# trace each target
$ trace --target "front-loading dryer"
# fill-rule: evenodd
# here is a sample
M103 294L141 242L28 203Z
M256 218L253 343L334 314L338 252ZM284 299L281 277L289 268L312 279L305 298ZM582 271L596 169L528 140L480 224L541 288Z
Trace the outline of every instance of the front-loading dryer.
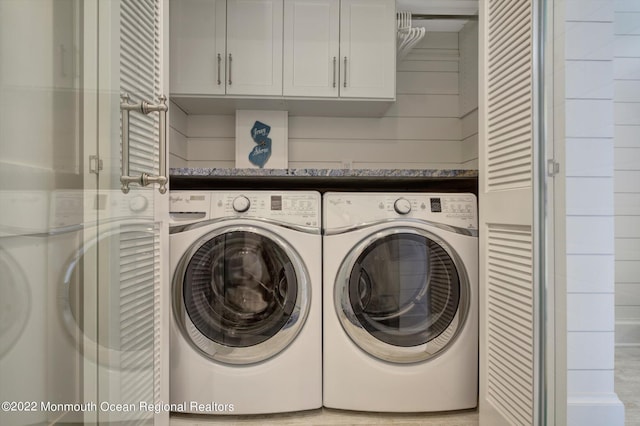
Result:
M95 377L100 381L101 401L122 405L140 401L153 401L154 393L153 382L157 381L154 358L155 353L153 335L156 328L153 313L156 308L153 296L158 294L154 272L157 267L157 238L154 232L153 191L143 190L124 195L121 190L106 190L94 193L78 189L62 189L51 192L47 256L48 291L47 298L48 315L46 328L48 344L46 377L49 390L46 402L66 407L84 402L86 385ZM81 423L87 420L89 414L71 408L66 411L49 412L51 422ZM144 410L126 411L112 412L109 417L125 423L142 422L154 415ZM97 285L98 273L102 282L110 285Z
M174 411L204 414L257 414L317 409L322 406L321 259L321 198L318 192L208 191L175 191L170 194L170 251L172 286L172 306L170 368L170 400Z
M47 401L46 365L47 357L47 295L48 289L47 270L47 252L49 191L35 190L0 190L0 377L2 381L0 388L0 401ZM22 424L47 424L47 414L37 410L0 410L0 425Z
M323 337L324 406L334 408L367 411L396 412L418 412L466 409L477 406L478 366L478 270L477 205L474 194L391 193L325 193L323 200L323 298L324 302Z

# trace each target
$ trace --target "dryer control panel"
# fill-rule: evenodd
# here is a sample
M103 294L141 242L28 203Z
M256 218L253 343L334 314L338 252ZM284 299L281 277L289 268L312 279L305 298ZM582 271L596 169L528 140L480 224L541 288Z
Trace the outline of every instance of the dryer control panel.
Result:
M144 220L153 220L153 199L146 193L141 191L134 193L124 194L119 190L102 191L98 194L87 194L82 190L56 190L51 193L50 218L50 225L52 229L79 226L95 225L97 219L96 212L98 212L101 221L107 221L120 220L124 221L137 219Z
M238 191L175 191L170 193L170 216L173 224L186 224L206 220L244 218L268 220L281 223L309 227L320 228L321 198L319 192L309 191L250 191L246 192Z
M405 219L420 220L468 229L477 229L478 225L477 208L477 200L474 194L466 193L327 193L324 197L324 212L323 219L325 229L339 228L385 221L396 219Z

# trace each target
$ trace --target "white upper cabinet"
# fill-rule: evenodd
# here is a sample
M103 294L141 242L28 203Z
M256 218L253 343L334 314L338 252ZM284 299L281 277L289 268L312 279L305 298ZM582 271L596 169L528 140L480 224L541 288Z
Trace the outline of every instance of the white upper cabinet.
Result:
M287 0L285 4L284 23L284 96L368 98L395 99L396 39L395 0Z
M282 95L282 52L283 0L172 0L170 4L170 48L171 66L170 71L171 93L181 95Z
M282 96L282 62L283 40L283 0L227 0L227 94L243 95L276 96Z
M265 103L267 98L305 109L301 102L308 99L357 99L377 101L391 101L395 100L396 40L395 0L171 0L170 4L171 66L170 70L171 92L175 101L191 112L198 103L198 113L205 113L206 105L222 106L227 101L229 108L237 108L241 99L244 108L249 100L262 98L259 102Z
M172 93L181 94L216 95L225 94L226 68L225 64L226 46L226 0L175 0L170 2L170 88Z
M340 96L352 98L395 98L396 42L395 0L341 0L340 59L341 68L340 77Z
M283 94L287 96L338 97L339 92L339 42L340 0L286 0L284 14L284 55Z

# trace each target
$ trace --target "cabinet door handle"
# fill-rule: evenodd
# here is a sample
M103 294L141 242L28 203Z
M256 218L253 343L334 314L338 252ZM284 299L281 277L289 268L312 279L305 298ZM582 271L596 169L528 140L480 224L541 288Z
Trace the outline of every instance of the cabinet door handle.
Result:
M230 85L232 85L232 55L230 52L228 56L229 58L229 63L228 70L229 74L228 83Z
M345 55L344 60L344 86L346 89L347 85L347 58Z
M122 192L126 194L130 191L129 184L136 183L142 186L147 186L152 183L159 183L159 192L162 194L166 193L168 180L166 176L166 134L167 130L166 115L168 108L166 104L167 98L163 95L159 96L160 104L154 104L144 101L137 103L129 103L130 99L129 94L125 93L121 95L121 104L120 102L122 125L122 174L120 178ZM143 173L139 176L129 176L130 171L129 156L129 115L130 111L135 111L146 115L152 112L159 112L159 175L156 176Z
M220 85L221 85L221 63L222 59L221 58L221 54L218 53L217 56L217 84Z
M336 88L336 77L337 63L337 59L334 55L333 60L333 88Z

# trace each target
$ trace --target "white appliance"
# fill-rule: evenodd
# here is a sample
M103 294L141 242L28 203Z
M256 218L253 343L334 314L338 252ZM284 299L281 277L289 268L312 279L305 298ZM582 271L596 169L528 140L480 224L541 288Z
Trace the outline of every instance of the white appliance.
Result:
M46 329L47 319L47 247L49 192L33 190L0 190L0 377L3 384L0 388L0 401L47 401L46 383L47 337ZM46 413L35 411L20 411L2 410L0 414L0 424L38 424L46 422Z
M419 412L465 409L477 406L478 365L478 250L476 197L472 194L392 193L326 193L323 198L323 291L324 297L323 336L324 406L352 410L390 412Z
M150 227L153 223L153 199L149 191L139 191L135 194L124 194L119 190L102 191L98 194L87 194L82 190L55 190L51 196L47 258L49 282L47 334L48 334L47 379L50 388L47 400L52 403L70 404L83 402L84 389L100 378L101 399L113 403L153 400L153 322L140 321L141 314L155 309L147 294L155 292L153 279L148 277L153 269L153 254L157 243ZM108 281L111 285L96 289L96 261L99 251L109 251L101 254L108 264L99 264L101 275L114 274ZM51 413L51 421L82 422L85 418L81 411ZM96 313L84 309L86 303L100 305L104 325L98 333ZM124 421L144 418L149 414L138 411L133 413L114 413L115 418ZM99 215L102 219L98 227L95 215Z
M322 404L321 263L321 198L318 192L266 192L255 191L243 192L173 191L170 196L170 254L172 285L172 305L170 369L170 399L175 411L204 414L252 414L294 411L319 408Z

